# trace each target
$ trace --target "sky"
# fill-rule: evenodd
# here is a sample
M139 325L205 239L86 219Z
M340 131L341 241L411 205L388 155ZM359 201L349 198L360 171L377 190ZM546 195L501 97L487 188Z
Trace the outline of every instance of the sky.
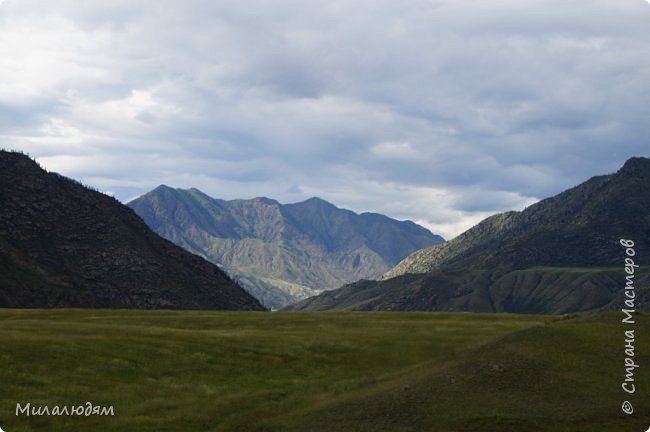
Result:
M0 0L0 148L25 151L47 169L77 179L126 202L162 184L182 188L196 187L215 198L230 199L266 196L288 204L316 196L357 212L379 212L395 218L413 220L450 239L493 213L523 208L597 175L615 172L631 156L650 156L650 4L644 0L330 0L326 2L303 0L141 0L137 1L61 0Z

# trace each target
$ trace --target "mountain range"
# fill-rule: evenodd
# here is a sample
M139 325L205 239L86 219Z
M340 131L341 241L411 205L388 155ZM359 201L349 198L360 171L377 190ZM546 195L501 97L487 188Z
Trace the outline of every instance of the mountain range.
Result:
M0 307L21 307L34 308L67 307L111 308L264 310L260 303L235 283L219 268L202 258L192 254L153 233L133 211L113 198L88 188L73 180L54 173L48 173L26 155L15 152L0 151Z
M277 308L313 293L319 293L290 306L288 310L382 310L503 312L557 314L621 309L625 299L625 249L620 243L621 238L634 241L635 285L634 307L638 310L650 310L650 158L632 158L616 173L595 177L575 187L518 211L506 212L488 218L448 242L410 221L401 222L373 213L356 214L316 198L286 206L268 198L226 201L212 198L195 189L185 190L161 186L126 206L71 179L43 170L37 163L22 153L0 151L0 307L70 307L264 310L262 303L235 282L215 264L221 265L271 308Z
M298 310L431 310L539 313L565 313L619 308L623 302L625 251L618 241L629 238L635 242L635 263L641 266L636 273L637 294L636 306L641 309L649 308L650 222L650 158L630 158L617 173L595 177L562 193L534 204L522 211L513 211L491 216L452 240L417 251L403 260L380 279L360 281L300 302L289 309Z
M329 289L364 278L378 278L412 252L445 240L411 221L398 221L376 213L357 213L339 208L319 197L292 204L283 204L268 198L227 201L213 198L196 189L176 189L162 185L128 204L153 231L176 244L221 266L236 280L269 308L279 308Z

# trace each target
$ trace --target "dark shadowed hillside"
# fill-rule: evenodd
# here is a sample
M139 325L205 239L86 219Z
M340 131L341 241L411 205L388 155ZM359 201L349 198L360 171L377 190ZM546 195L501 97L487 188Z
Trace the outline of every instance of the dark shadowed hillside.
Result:
M246 288L269 307L281 307L326 289L332 289L363 278L377 278L412 252L432 244L443 242L442 238L409 221L398 221L379 214L367 213L359 214L339 208L319 198L313 198L303 202L284 205L267 198L226 201L212 198L195 189L185 190L161 186L128 204L154 231L177 244L222 266Z
M564 313L580 311L607 310L622 306L623 299L625 250L618 242L622 238L635 241L635 263L645 265L636 274L638 290L636 306L642 310L650 307L648 288L650 256L650 158L631 158L617 173L593 178L554 197L543 200L520 212L510 212L491 216L451 241L415 252L385 274L382 281L361 281L301 302L292 308L302 310L446 310L515 312L528 313Z
M337 290L329 291L302 301L287 308L288 310L387 311L450 311L491 312L557 314L580 312L609 311L621 308L626 297L622 293L625 283L623 266L619 268L583 268L541 267L505 272L497 270L439 269L423 274L408 274L381 281L366 280L347 285ZM640 310L650 310L650 267L645 266L636 273L636 308Z
M220 269L203 259L187 252L152 232L132 210L110 197L89 189L70 179L43 170L27 156L17 153L0 151L0 307L84 307L263 310L259 303L231 280Z

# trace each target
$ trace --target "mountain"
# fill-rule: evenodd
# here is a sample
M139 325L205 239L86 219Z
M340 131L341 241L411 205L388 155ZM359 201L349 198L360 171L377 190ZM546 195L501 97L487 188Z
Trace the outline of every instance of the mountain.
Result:
M650 158L632 158L615 174L595 177L554 197L543 200L520 212L507 212L490 217L447 243L418 251L407 258L386 274L384 278L390 278L401 274L426 272L436 268L455 267L492 268L496 267L517 269L535 266L599 266L618 265L621 261L621 248L618 243L620 238L632 238L636 243L637 254L650 264Z
M541 201L520 212L513 211L492 216L452 240L413 253L384 275L381 281L362 281L299 303L293 309L428 310L457 310L535 313L563 313L592 310L607 310L621 306L623 299L625 250L619 243L620 238L635 241L635 263L642 265L637 274L637 284L640 289L637 307L649 308L647 286L650 259L650 158L632 158L616 173L593 178L556 196Z
M379 277L413 251L445 240L411 221L397 221L382 215L370 213L357 214L337 207L319 198L312 198L299 203L285 205L268 198L226 201L212 198L196 189L175 189L162 185L128 204L155 232L190 251L224 267L229 273L268 307L278 308L327 289L332 289L359 279Z
M0 151L0 307L46 308L51 307L203 309L264 310L260 303L238 286L220 269L203 259L187 252L152 232L134 212L111 197L89 189L71 179L45 171L35 162L21 153Z

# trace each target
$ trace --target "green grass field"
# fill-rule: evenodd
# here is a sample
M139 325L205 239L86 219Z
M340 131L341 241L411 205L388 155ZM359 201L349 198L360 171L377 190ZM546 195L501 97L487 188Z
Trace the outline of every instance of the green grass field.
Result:
M636 318L637 393L626 398L635 405L635 414L625 417L620 407L626 396L619 385L624 377L624 329L618 313L567 319L539 316L413 313L256 313L65 310L0 310L0 426L7 432L30 431L514 431L646 431L650 423L650 320L644 314ZM95 405L114 406L115 416L15 416L16 403L38 406L78 406L89 401Z

